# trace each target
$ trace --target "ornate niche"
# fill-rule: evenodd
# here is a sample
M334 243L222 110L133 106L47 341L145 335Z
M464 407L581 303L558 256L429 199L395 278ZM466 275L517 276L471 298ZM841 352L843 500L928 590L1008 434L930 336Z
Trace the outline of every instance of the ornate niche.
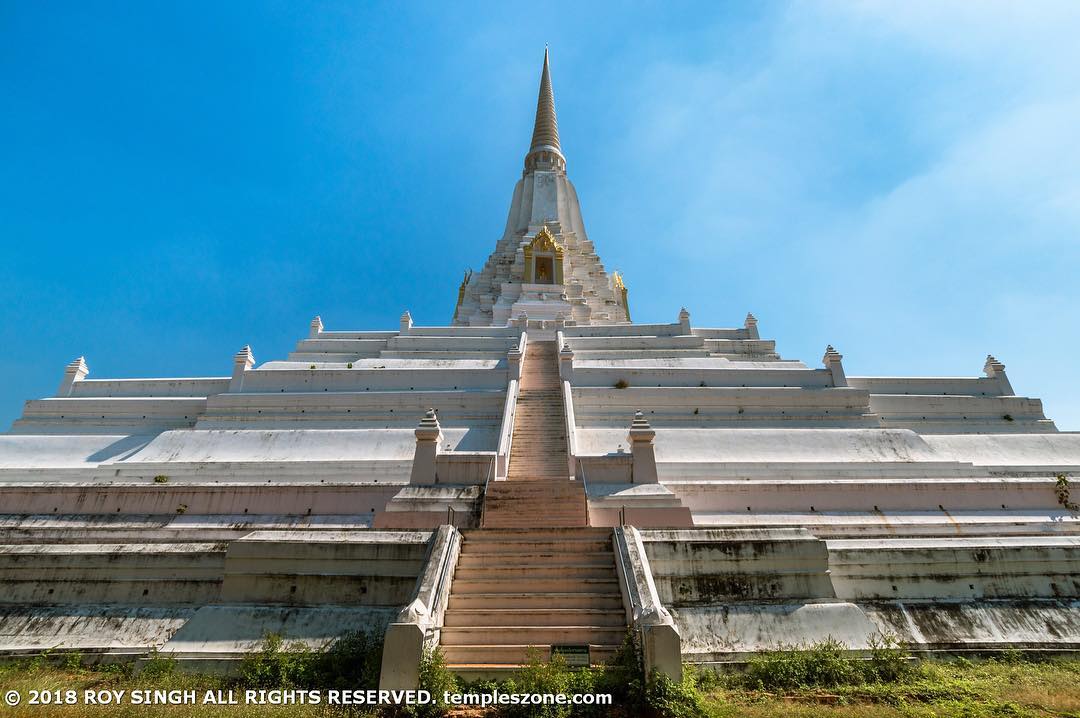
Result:
M539 231L534 239L524 248L525 270L525 283L532 284L555 284L560 285L564 283L563 272L564 249L546 226Z

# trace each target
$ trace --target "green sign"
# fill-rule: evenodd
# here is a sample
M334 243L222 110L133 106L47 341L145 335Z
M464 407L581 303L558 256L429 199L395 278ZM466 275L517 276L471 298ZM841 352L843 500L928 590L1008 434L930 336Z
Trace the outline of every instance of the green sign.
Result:
M552 659L556 656L562 656L568 666L575 667L587 667L591 665L590 656L590 650L588 645L577 645L570 644L566 645L553 645L551 649Z

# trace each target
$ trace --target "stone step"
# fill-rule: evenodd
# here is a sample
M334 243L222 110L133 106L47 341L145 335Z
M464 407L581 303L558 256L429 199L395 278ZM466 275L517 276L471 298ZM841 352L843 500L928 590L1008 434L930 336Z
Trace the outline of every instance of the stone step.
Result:
M562 481L566 481L568 477L564 474L559 476L539 474L523 474L508 476L506 480L519 484L529 482L533 482L550 483Z
M621 607L613 609L569 608L523 608L497 606L489 608L447 609L443 623L443 627L537 626L568 626L619 627L625 630L626 624L626 613Z
M584 509L584 493L549 493L539 492L529 493L501 492L487 497L486 504L488 509L498 506L504 508L513 508L522 511L538 511L542 513L557 513ZM521 484L543 484L547 482L537 480L533 481L523 480Z
M488 482L487 489L489 496L492 492L507 491L534 492L545 490L555 492L573 492L584 491L584 486L583 482L579 481L570 480L568 476L558 480L550 481L546 487L542 487L533 485L524 486L508 480L503 480Z
M541 593L495 593L451 594L447 610L468 609L482 609L496 605L503 608L524 610L533 609L545 609L555 605L562 609L587 609L624 610L621 596L617 589L614 593L610 592L587 593L583 592Z
M487 510L509 511L516 514L537 513L541 515L553 515L574 513L585 510L584 494L539 494L521 495L506 493L493 496L487 498L486 503ZM539 480L521 480L520 483L546 483Z
M512 524L497 525L498 522L529 520L528 524L520 526L526 528L538 528L553 527L570 528L574 526L567 526L557 523L561 520L584 517L586 510L583 502L561 507L555 509L549 508L542 502L526 505L519 501L493 502L484 515L485 520L489 519L494 520L483 528L514 528L519 526ZM544 521L551 521L546 525Z
M514 445L513 450L515 454L514 459L520 462L521 458L542 459L547 457L565 459L568 453L563 438L552 438L544 441L532 441L522 442L521 446Z
M557 517L553 518L513 516L503 517L496 512L495 516L491 517L485 516L483 522L484 528L515 528L519 527L534 528L554 527L559 528L566 528L583 527L587 525L587 517L583 514L577 517Z
M569 480L568 456L565 447L554 447L546 448L539 447L535 448L524 448L520 451L515 451L516 455L511 460L511 465L525 469L534 468L539 469L560 466L563 473L562 478Z
M486 495L487 501L508 500L528 501L571 500L580 500L585 494L584 489L572 488L566 488L559 485L567 483L565 477L544 477L538 474L531 474L532 478L508 479L509 487L503 488L489 489Z
M619 594L619 586L613 571L609 571L611 578L552 577L520 576L516 577L478 578L454 579L452 591L454 595L479 594L488 594L506 592L557 593L581 593L585 594L606 593Z
M468 554L483 556L488 560L495 561L505 557L512 557L524 555L532 555L537 553L570 555L580 553L611 553L611 541L608 537L595 541L567 542L545 541L530 541L512 542L500 545L493 542L481 542L469 544Z
M537 458L542 458L546 456L556 457L566 459L567 451L564 437L553 437L542 441L536 440L521 441L520 446L515 444L511 451L515 454L513 458L519 462L522 457Z
M480 582L495 583L511 581L520 587L545 580L582 581L591 579L602 580L612 580L615 575L615 565L607 566L575 566L564 564L551 563L542 565L532 564L504 564L497 566L461 566L454 572L454 580L464 583Z
M507 625L505 626L473 626L443 627L440 640L442 647L474 645L500 645L500 641L511 637L515 642L527 645L590 644L617 646L621 644L626 632L626 626L559 626Z
M599 538L610 539L614 531L608 527L591 527L568 530L506 529L502 530L489 530L467 529L463 532L463 538L468 542L480 542L485 541L499 543L516 541L535 540L568 542L581 541L593 541Z
M584 492L557 492L547 493L543 491L526 492L518 493L511 490L488 495L486 502L489 509L495 506L501 506L505 508L517 508L530 511L534 510L546 513L556 513L583 510L585 497ZM522 480L517 483L542 485L549 482L538 480Z
M512 481L489 484L486 495L487 500L495 500L510 498L525 500L539 498L565 498L574 497L581 498L584 494L584 488L579 484L571 484L565 480L533 481L525 481L516 482Z
M533 461L542 461L546 459L566 459L566 443L556 438L543 442L529 442L511 449L511 462L520 463L526 458L526 463Z
M477 529L466 529L462 532L466 541L502 541L514 539L524 541L543 538L553 541L585 541L594 540L598 537L611 538L612 528L604 526L594 526L589 528L571 529L504 529L497 531L492 531Z
M545 514L574 512L584 509L584 494L563 494L557 493L547 494L543 493L521 494L506 492L487 497L487 509L498 507L516 509L520 512L530 511L538 511ZM541 481L523 481L520 483L546 483Z
M530 448L542 448L557 449L562 448L565 452L565 436L561 431L561 424L560 430L556 431L550 427L540 427L526 432L527 435L516 435L517 441L514 442L513 450L519 451ZM534 436L535 432L544 432L542 436Z
M530 648L538 650L542 659L546 660L550 658L551 652L550 644L541 645L509 644L507 645L461 645L457 646L445 645L441 647L443 655L448 667L456 673L464 673L471 670L499 668L511 670L525 663ZM621 644L621 639L619 644L590 645L590 659L593 666L613 659Z
M568 466L566 449L562 446L543 447L544 446L521 447L512 460L512 464L523 467L532 466L540 467L553 466L559 464L566 470Z
M507 477L508 482L512 482L516 484L521 484L527 482L539 482L547 484L551 484L557 482L564 482L567 478L565 471L562 475L557 476L545 474L513 474Z
M520 484L530 484L528 483L540 484L549 483L566 479L565 470L562 475L556 475L552 473L537 472L524 472L508 476L508 481ZM564 500L572 499L577 500L581 495L569 494L563 495L555 495ZM492 498L501 498L498 494Z
M496 560L499 568L530 567L546 567L554 565L579 567L590 566L614 567L614 555L609 547L609 551L591 552L531 552L511 553L501 552L497 554L480 553L471 551L459 558L458 569L491 567Z
M548 517L573 516L585 511L584 499L580 497L572 502L566 498L550 498L545 500L543 497L531 498L510 497L490 499L487 504L488 515L494 511L496 516L503 514L517 516L537 515L538 518Z
M520 461L511 466L508 480L512 481L516 478L527 478L531 477L544 478L550 482L565 481L569 478L568 461L555 459L557 460L533 461Z

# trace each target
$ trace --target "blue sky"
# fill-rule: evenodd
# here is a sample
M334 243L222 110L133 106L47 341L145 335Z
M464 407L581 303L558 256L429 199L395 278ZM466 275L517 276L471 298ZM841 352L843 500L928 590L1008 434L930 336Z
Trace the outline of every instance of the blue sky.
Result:
M827 342L843 352L848 375L978 375L988 352L1005 362L1016 392L1040 398L1061 429L1080 429L1080 79L1080 4L988 2L645 3L604 7L598 3L26 3L0 1L0 308L0 430L20 415L23 399L53 394L67 362L85 354L93 377L228 375L234 351L250 342L259 362L286 355L318 312L329 329L393 328L406 307L422 325L449 322L463 268L480 267L499 236L529 138L544 42L549 43L562 142L593 242L608 267L625 273L637 321L674 321L682 304L700 326L737 326L750 310L782 354L817 365Z

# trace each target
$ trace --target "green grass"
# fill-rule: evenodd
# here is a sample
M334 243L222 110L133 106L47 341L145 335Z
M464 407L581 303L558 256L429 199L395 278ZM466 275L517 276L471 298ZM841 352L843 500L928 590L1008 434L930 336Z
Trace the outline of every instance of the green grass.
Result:
M783 715L809 718L824 717L876 717L993 718L1080 717L1080 660L1075 659L1034 662L1007 656L1000 659L972 662L964 660L923 662L912 665L905 675L894 681L858 681L829 685L808 685L772 690L749 686L744 677L736 674L717 677L702 691L707 714L719 718Z
M884 679L863 661L858 668L840 666L826 645L804 649L812 655L784 652L796 667L780 665L784 657L767 653L759 659L759 668L772 665L778 678L749 666L747 671L719 674L691 669L682 685L653 681L647 686L633 685L633 679L618 670L604 674L537 665L527 669L513 681L521 688L574 690L612 688L620 694L612 711L593 711L587 715L743 718L790 716L797 718L1080 718L1080 659L1028 660L1017 654L1006 654L996 659L906 662L901 675ZM31 661L0 666L0 692L15 689L26 695L29 690L106 689L147 689L242 690L235 679L181 673L171 661L158 658L135 676L129 667L81 668L75 658ZM276 716L282 717L359 716L362 712L322 706L30 706L24 704L14 708L0 706L2 717L161 716L165 718ZM359 655L366 647L356 642L338 654L338 664L328 669L342 685L349 683L348 672L366 673L369 663ZM296 669L296 656L289 656L280 669L254 671L262 684L309 682L307 669ZM620 705L620 701L631 701L645 694L653 709ZM430 669L437 683L446 678L437 665ZM273 664L280 658L267 654L262 660ZM808 670L798 666L817 661L821 664ZM763 674L771 681L768 687L761 683ZM475 711L458 715L481 716ZM369 674L356 682L371 681Z

